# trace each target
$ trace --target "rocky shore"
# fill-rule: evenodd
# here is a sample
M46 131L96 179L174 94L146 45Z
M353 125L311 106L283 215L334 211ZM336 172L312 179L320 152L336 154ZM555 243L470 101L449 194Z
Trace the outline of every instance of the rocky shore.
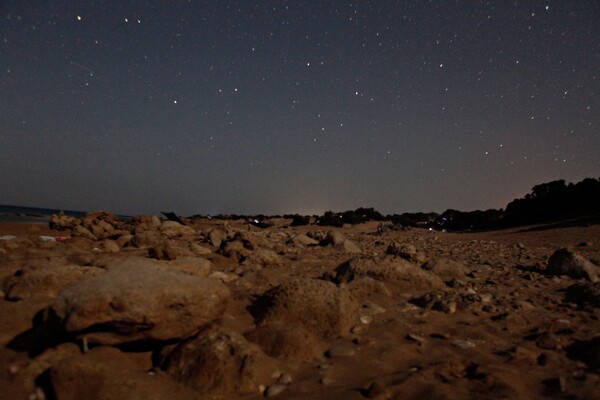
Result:
M243 221L196 219L182 223L141 215L126 221L102 210L81 217L53 216L48 227L0 225L0 399L257 399L267 397L286 399L596 399L600 390L600 226L453 234L372 222L338 228L311 225L291 226L291 220L274 219L261 228Z

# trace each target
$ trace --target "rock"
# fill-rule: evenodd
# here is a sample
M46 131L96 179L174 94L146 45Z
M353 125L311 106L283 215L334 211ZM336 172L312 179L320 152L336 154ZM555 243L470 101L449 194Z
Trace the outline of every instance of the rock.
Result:
M223 242L222 247L220 253L227 257L231 258L239 262L244 260L251 254L250 249L247 249L244 242L240 240L231 240L226 242Z
M273 397L281 393L287 389L287 385L278 383L268 387L265 391L265 397Z
M160 232L168 238L178 238L184 236L191 236L196 234L195 230L188 226L183 225L178 222L174 221L163 221L160 227Z
M77 236L81 237L95 241L99 239L88 229L80 225L76 225L72 230L72 236Z
M50 383L56 399L67 400L84 400L138 399L153 400L173 399L188 400L201 400L200 394L191 389L160 375L150 375L123 353L115 348L101 347L84 354L72 355L65 357L56 365L50 369Z
M287 373L284 373L280 375L277 382L281 384L287 385L291 384L291 383L293 379L291 375Z
M55 230L61 231L74 228L78 224L78 219L74 217L66 215L60 215L52 214L50 219L49 224L50 229Z
M334 246L339 246L343 245L346 239L344 235L340 232L335 230L330 230L327 234L325 241L326 246L327 245Z
M73 265L62 265L51 268L38 268L26 267L20 270L17 274L6 279L3 283L3 290L7 299L12 301L28 299L34 296L45 296L51 298L56 298L60 291L83 279L99 275L106 272L100 268L90 267L84 267Z
M119 267L114 267L104 274L80 281L62 292L50 308L49 315L56 315L64 326L65 332L85 336L90 343L110 345L142 341L162 341L187 337L218 318L222 315L229 297L229 291L221 282L208 278L202 278L170 270L155 263L135 259L123 262Z
M411 244L406 244L392 243L387 247L386 253L390 255L398 256L412 262L419 263L425 262L427 258L425 254L417 250L415 246Z
M208 243L217 248L221 247L222 242L223 242L227 239L227 235L226 231L220 228L214 228L209 231L207 236L208 242Z
M277 266L283 264L283 259L276 253L272 250L260 248L254 251L248 253L248 255L244 261L244 264L250 263L265 266Z
M326 377L322 377L321 379L320 377L319 383L323 385L324 386L331 386L331 385L335 384L336 381L334 379Z
M210 260L198 257L180 257L175 260L169 261L167 265L174 270L199 277L208 277L211 273L211 271L213 264Z
M141 232L136 232L136 233L131 240L131 243L135 246L139 248L149 247L156 246L163 242L163 238L159 232L155 230L145 230Z
M101 252L110 253L115 253L120 251L121 249L117 241L109 239L104 239L99 243L97 247Z
M287 358L302 361L312 361L316 355L320 353L319 349L323 346L316 336L301 325L287 325L284 323L270 323L270 324L257 327L256 329L246 334L247 339L258 344L265 353L271 356L281 358Z
M592 282L599 282L600 268L597 266L571 250L567 248L563 248L556 251L551 255L548 261L548 266L545 271L547 275L566 275L575 278L584 278Z
M573 359L582 361L588 365L589 367L597 372L600 372L600 336L596 336L589 340L577 340L569 346L567 348L567 355Z
M469 272L467 267L461 262L446 258L435 258L425 263L422 267L423 269L431 272L439 276L442 280L446 281L454 278L459 279L464 278Z
M201 256L207 255L213 253L211 252L213 251L206 247L200 245L196 243L190 243L189 245L189 249L195 254Z
M571 286L567 289L566 296L567 300L574 302L581 306L588 305L596 308L600 307L600 282L593 283L577 284Z
M424 308L429 308L433 310L440 311L450 314L455 313L461 300L460 296L454 292L443 290L436 290L410 301L414 304Z
M347 332L350 328L355 318L358 307L351 297L348 290L344 288L339 288L331 282L315 279L303 278L286 282L268 291L252 305L252 312L260 326L275 322L287 322L292 325L301 325L321 338L332 338Z
M466 339L456 339L451 342L454 346L455 346L461 349L466 349L475 347L475 343L470 340Z
M441 279L435 275L416 266L403 259L388 260L363 257L355 257L345 262L335 269L336 274L334 280L337 283L350 282L359 277L370 277L374 279L394 284L409 290L428 290L446 287Z
M209 277L220 280L224 283L229 283L239 279L239 275L233 274L224 273L220 271L213 271L209 276Z
M336 337L349 332L356 320L358 307L347 289L338 287L332 283L321 280L304 278L287 282L268 291L254 302L250 309L257 323L258 329L249 335L249 339L257 342L268 354L277 355L285 355L298 359L311 359L315 354L301 348L304 343L313 344L312 348L316 350L319 341Z
M129 234L123 234L116 239L116 243L122 248L128 246L131 242L133 238L133 235Z
M177 252L167 241L163 241L149 249L149 256L156 259L161 260L175 260L177 257Z
M352 299L358 303L362 303L364 299L373 294L381 294L385 296L390 296L391 294L383 282L377 280L369 277L359 277L351 282L345 286L350 293Z
M416 334L410 333L406 333L408 334L404 337L408 340L416 342L421 344L426 342L426 339L422 336Z
M315 246L319 244L318 240L313 239L308 236L304 234L296 234L289 239L288 242L298 246Z
M193 388L202 394L207 393L212 395L229 396L249 394L255 393L259 385L265 385L271 380L270 376L278 369L274 361L269 358L254 344L250 343L239 333L219 327L211 327L200 332L196 337L188 339L180 343L166 358L161 367L170 376L175 380Z
M535 341L536 346L542 349L551 350L561 350L563 346L563 339L559 336L555 334L548 332L544 332L537 337Z
M356 254L356 253L360 253L362 252L360 248L353 242L349 240L345 240L342 245L343 250L347 253Z
M330 246L341 249L345 252L350 253L360 253L361 251L359 247L354 243L346 238L340 231L332 230L327 233L326 237L322 240L320 244L324 246Z

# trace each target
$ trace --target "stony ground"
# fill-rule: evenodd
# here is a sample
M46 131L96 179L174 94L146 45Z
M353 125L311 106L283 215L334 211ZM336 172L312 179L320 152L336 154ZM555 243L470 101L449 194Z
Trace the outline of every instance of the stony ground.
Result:
M138 217L126 224L110 214L98 212L81 219L55 218L50 227L35 225L0 224L0 399L256 399L267 397L286 399L597 399L600 392L600 225L565 227L535 227L480 233L453 234L370 223L336 229L315 226L289 227L290 220L273 220L274 226L262 229L241 221L195 220L183 225L150 217Z

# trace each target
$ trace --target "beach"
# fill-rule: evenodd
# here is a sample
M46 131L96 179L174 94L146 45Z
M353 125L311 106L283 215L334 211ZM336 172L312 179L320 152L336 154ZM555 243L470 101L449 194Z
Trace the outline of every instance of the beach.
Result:
M125 222L110 213L98 212L82 217L55 217L52 225L0 222L0 276L2 298L0 302L0 399L106 399L110 398L189 399L444 399L595 399L600 385L600 242L600 225L582 223L572 227L532 226L484 232L450 233L375 222L333 228L313 225L291 226L289 219L269 219L260 228L243 220L183 219L184 224L141 215Z

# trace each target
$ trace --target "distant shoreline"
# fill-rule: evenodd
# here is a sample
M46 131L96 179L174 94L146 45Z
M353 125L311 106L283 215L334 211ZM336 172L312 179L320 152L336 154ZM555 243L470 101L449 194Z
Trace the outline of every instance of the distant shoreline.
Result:
M56 214L63 214L75 217L83 217L88 211L63 210L46 208L28 207L9 205L0 205L0 222L26 223L39 224L45 224L49 222L51 215ZM119 217L124 219L131 218L128 216L123 216L119 215Z

